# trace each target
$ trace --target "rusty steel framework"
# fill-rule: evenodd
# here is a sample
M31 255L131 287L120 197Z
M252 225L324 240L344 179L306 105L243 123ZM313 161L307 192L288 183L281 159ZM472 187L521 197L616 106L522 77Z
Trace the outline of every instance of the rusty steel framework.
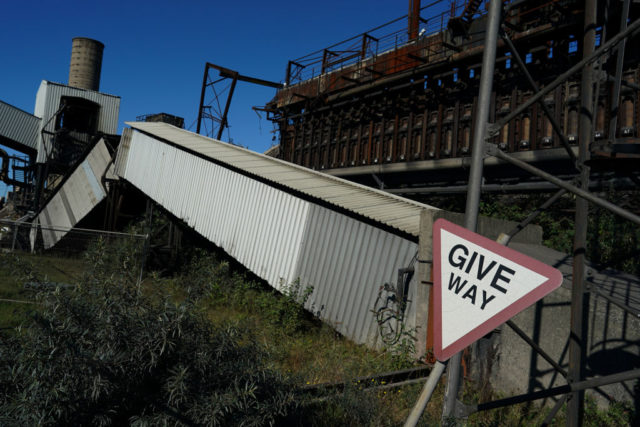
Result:
M217 65L207 62L205 66L198 112L197 125L196 133L200 134L202 128L205 132L205 135L219 140L221 139L225 128L229 128L228 119L228 115L231 103L237 82L241 81L279 89L283 87L282 84L261 79L245 76L236 71ZM206 96L208 88L212 96L209 100ZM218 71L218 77L212 76L212 71Z
M502 245L567 192L576 196L569 360L567 370L513 322L507 325L567 381L567 385L468 407L456 401L460 363L459 356L449 362L449 382L442 422L478 411L562 394L546 421L550 421L566 401L568 425L581 425L585 389L640 377L638 369L585 380L586 339L589 308L585 303L585 293L605 294L585 286L585 253L589 202L640 226L640 216L591 193L595 181L614 176L616 185L638 190L640 147L638 128L640 121L640 54L626 41L640 32L640 10L627 0L618 8L605 1L552 0L537 2L530 0L489 2L490 14L484 16L480 0L463 2L435 2L420 8L420 1L410 0L408 15L345 41L289 62L284 85L264 108L280 133L280 158L400 194L467 191L466 228L475 229L481 191L510 188L519 191L557 189L550 199L501 239ZM446 365L438 362L407 425L416 423ZM614 300L609 301L634 317L639 310Z
M529 99L499 120L490 120L489 127L483 128L490 103L486 95L492 89L493 76L487 77L487 73L491 73L497 45L495 38L497 31L496 23L501 14L501 8L495 1L491 6L483 64L483 78L480 88L478 115L482 123L476 126L465 216L465 225L470 229L475 229L485 157L496 157L556 185L560 190L539 209L534 212L517 227L499 240L504 244L542 211L552 205L566 190L576 195L575 230L574 238L570 334L569 339L569 363L567 371L512 322L507 324L561 375L568 381L566 385L490 402L467 406L456 400L460 365L460 354L454 356L449 362L448 384L443 413L443 424L452 418L463 417L475 412L548 397L562 395L544 422L549 423L567 401L567 425L577 426L583 423L584 393L586 389L628 380L640 378L640 368L585 380L585 361L587 354L587 322L589 306L585 304L585 295L589 290L585 283L585 250L587 242L588 201L640 226L640 217L589 192L590 168L590 156L599 154L602 144L593 143L597 137L597 111L599 107L599 87L603 80L596 77L596 69L602 70L607 61L615 63L610 108L612 108L607 152L612 158L621 153L615 145L622 143L615 131L623 72L626 39L640 33L640 18L629 22L630 0L625 0L618 19L619 26L610 40L606 40L607 12L599 19L597 0L586 0L584 12L582 60L540 89L530 77L526 67L504 30L501 35L534 91ZM581 86L578 149L577 157L569 155L578 171L577 184L566 182L536 167L515 158L493 139L511 120L524 112L535 103L544 100L546 95L579 72ZM434 389L438 378L444 373L445 363L438 362L406 424L412 426L416 424ZM623 304L617 304L623 310L635 316L637 310ZM599 23L604 29L600 41L596 42L596 29ZM553 120L553 112L544 109L549 120ZM503 30L506 16L502 13ZM567 136L560 134L561 139Z
M284 85L265 108L280 131L280 158L370 185L381 186L398 194L421 194L466 186L475 118L477 114L481 56L484 48L486 18L478 0L460 4L440 1L422 7L417 19L410 14L340 43L289 62ZM511 3L502 22L502 36L497 45L495 72L496 83L491 94L489 120L503 124L490 138L503 150L564 178L575 176L580 116L580 75L574 75L514 116L511 112L528 101L540 87L544 87L581 59L584 3L573 0L552 0L544 2L523 1ZM622 66L615 71L615 61L609 60L597 69L598 92L594 116L594 140L590 148L596 159L640 156L638 141L640 57L637 50L627 48ZM544 183L520 173L515 167L487 165L484 185L529 190ZM595 36L598 42L618 31L621 10L611 8L606 26L598 21ZM617 162L637 179L637 171L624 162ZM612 89L619 74L621 84L616 98ZM634 186L627 178L619 178L620 184ZM529 76L521 75L524 64Z

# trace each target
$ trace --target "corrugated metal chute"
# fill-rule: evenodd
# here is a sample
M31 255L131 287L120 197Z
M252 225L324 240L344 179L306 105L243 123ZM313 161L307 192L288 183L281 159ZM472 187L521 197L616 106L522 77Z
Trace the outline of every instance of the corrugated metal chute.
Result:
M417 241L420 227L419 222L420 212L425 209L439 211L435 207L420 203L300 166L245 149L234 145L215 140L163 123L126 122L132 127L180 149L223 165L242 174L278 187L289 193L301 193L314 202L330 206L330 209L343 209L364 219L369 219L380 224L410 235Z
M376 320L372 311L380 288L385 282L396 283L398 269L409 266L417 251L416 242L391 231L389 225L370 223L345 214L344 209L332 209L330 204L319 204L231 167L226 167L215 158L210 159L150 135L134 130L119 148L115 169L119 175L213 243L220 247L276 289L298 282L303 287L314 287L306 307L355 342L376 346L380 345ZM415 328L415 311L410 303L405 317L407 329ZM416 284L412 282L409 297L410 301ZM303 174L307 172L296 167L296 171ZM410 213L416 206L409 206ZM341 184L344 189L350 184Z
M103 139L102 138L89 153L85 160L81 162L48 202L37 217L39 224L42 228L42 236L45 249L51 248L61 239L82 219L107 196L107 190L102 182L102 176L106 173L108 168L113 168L110 155Z

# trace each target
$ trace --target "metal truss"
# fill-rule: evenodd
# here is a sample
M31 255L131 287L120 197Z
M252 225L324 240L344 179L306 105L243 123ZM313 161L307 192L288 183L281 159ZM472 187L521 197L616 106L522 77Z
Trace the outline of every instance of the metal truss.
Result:
M640 226L640 216L595 195L589 191L589 172L590 144L593 138L594 85L597 81L594 69L596 63L616 50L616 76L606 80L613 81L613 98L609 142L615 144L616 117L621 86L625 84L622 80L622 69L626 39L640 32L640 18L627 26L630 0L624 0L619 32L608 41L601 40L600 48L595 49L595 39L597 0L586 0L585 5L583 59L541 90L535 84L503 26L500 32L514 59L536 93L525 102L492 124L487 124L489 104L488 97L492 87L492 63L495 57L502 2L491 2L480 86L479 107L474 140L465 215L465 226L475 232L478 213L484 159L493 156L552 183L558 190L552 197L513 229L499 238L498 243L508 244L512 237L567 192L576 195L576 202L569 351L569 363L567 371L511 320L506 324L551 365L556 372L567 379L566 385L474 405L463 405L457 399L460 371L460 353L448 361L449 374L442 421L465 417L475 412L492 409L554 396L563 396L556 404L545 421L550 422L564 403L568 401L567 426L577 426L582 424L585 390L619 382L640 378L640 368L585 380L585 359L587 355L586 325L590 307L584 303L584 293L590 291L603 296L594 284L590 290L585 281L585 254L587 231L588 201ZM543 104L543 109L579 172L574 182L565 181L513 157L491 141L503 127L536 102L542 102L545 95L577 73L581 73L581 112L578 156L575 156L553 115ZM448 362L437 362L419 400L405 425L415 425ZM609 301L636 317L640 314L637 309L616 301Z
M225 128L229 128L228 115L231 103L237 82L241 81L279 89L283 87L282 84L261 79L245 76L236 71L217 65L207 62L205 66L199 106L196 132L199 134L204 130L204 134L215 139L221 140ZM216 71L218 72L218 77L211 74ZM210 93L210 98L206 97L208 90Z

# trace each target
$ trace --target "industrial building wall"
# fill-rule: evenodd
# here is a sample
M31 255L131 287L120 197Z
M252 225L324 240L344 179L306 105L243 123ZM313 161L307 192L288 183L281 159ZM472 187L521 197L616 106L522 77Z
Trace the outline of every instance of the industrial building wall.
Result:
M122 147L128 154L119 153L116 169L121 176L206 238L224 250L279 291L298 280L303 287L312 286L313 292L307 302L307 307L345 336L357 342L375 346L379 345L375 316L371 313L381 286L386 282L395 283L398 269L410 265L418 248L416 243L309 201L200 157L134 130L131 137ZM408 307L407 327L414 328L412 307Z
M41 121L38 117L34 116L11 105L0 101L0 142L4 137L12 143L12 148L17 149L22 149L23 152L37 150L37 138L39 131Z
M96 103L100 105L97 126L97 131L108 134L116 134L117 130L120 101L120 97L89 90L71 87L64 85L43 80L36 95L36 101L34 111L35 116L42 118L42 125L46 131L53 132L55 129L55 118L51 119L60 108L60 101L63 96L82 98ZM50 147L43 147L42 136L39 132L38 137L38 155L37 162L44 162L46 159L46 149Z

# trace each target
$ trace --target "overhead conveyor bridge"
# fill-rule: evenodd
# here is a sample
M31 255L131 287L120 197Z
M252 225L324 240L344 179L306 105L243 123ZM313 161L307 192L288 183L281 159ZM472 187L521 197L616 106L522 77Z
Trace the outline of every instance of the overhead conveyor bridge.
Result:
M0 101L0 144L23 153L31 155L35 155L37 151L37 140L40 130L41 118L35 116L11 105L4 102Z
M407 331L422 329L419 334L425 335L426 316L427 286L417 280L419 267L431 259L418 257L419 242L424 223L446 214L434 207L409 200L205 137L162 123L129 122L132 129L125 131L116 159L115 173L233 257L276 289L282 290L293 283L314 288L306 307L353 341L375 347L381 346L386 329L387 336L397 334L402 323ZM503 227L498 227L498 221L484 219L481 225L494 238Z

